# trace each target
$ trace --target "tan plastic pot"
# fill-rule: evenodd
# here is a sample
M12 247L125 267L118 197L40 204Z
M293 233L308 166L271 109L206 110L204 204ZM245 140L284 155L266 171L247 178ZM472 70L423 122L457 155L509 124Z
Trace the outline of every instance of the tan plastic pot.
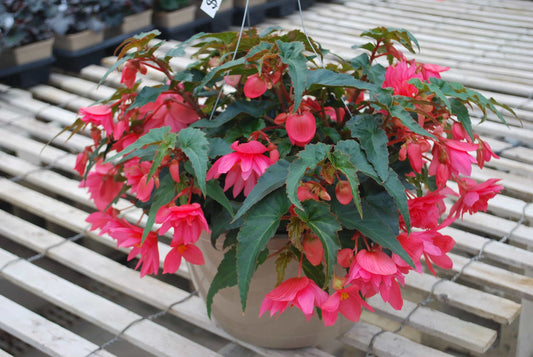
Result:
M60 35L56 36L56 39L54 44L54 48L73 52L76 51L100 44L104 40L104 35L103 31L95 32L91 30L86 30L77 33L65 35Z
M153 22L156 27L173 28L193 21L195 17L195 13L196 9L194 5L191 5L184 8L169 12L157 11L153 13Z
M136 32L151 25L152 21L153 11L151 8L142 12L135 14L129 15L124 17L123 23L119 26L110 28L106 28L104 31L104 38L110 38L121 35Z
M29 44L15 48L9 48L3 49L0 55L0 69L16 66L38 61L52 56L52 47L54 40L53 38Z
M276 281L276 274L274 266L274 261L270 259L258 268L251 282L247 303L247 309L243 315L239 294L237 287L226 288L218 292L214 299L212 310L212 317L226 332L243 341L259 346L285 349L307 347L322 344L337 338L352 327L354 323L340 316L334 326L325 327L322 321L314 315L308 323L302 312L295 308L289 308L278 318L269 316L269 312L258 318L259 310L265 294L272 290ZM204 254L206 263L202 265L189 265L193 281L201 296L205 299L211 282L223 257L223 252L213 249L208 235L202 234L197 244ZM283 246L286 242L283 238L270 241L269 249L274 250ZM297 264L288 266L286 277L296 276ZM224 239L220 236L219 243Z

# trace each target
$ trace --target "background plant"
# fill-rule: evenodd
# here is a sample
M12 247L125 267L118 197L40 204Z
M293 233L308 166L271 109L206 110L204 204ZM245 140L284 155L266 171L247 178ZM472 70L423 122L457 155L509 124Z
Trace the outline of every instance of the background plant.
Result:
M165 257L164 273L175 273L183 258L193 264L203 264L203 254L195 245L202 231L210 231L213 244L224 234L224 257L207 296L208 312L214 295L222 288L238 285L244 311L250 282L256 267L268 259L275 259L278 284L265 298L260 312L281 313L289 306L296 306L309 318L317 307L326 324L333 324L339 312L352 320L358 320L362 306L371 309L363 299L378 294L398 310L403 304L400 289L409 270L422 271L422 256L429 270L452 267L448 254L455 242L438 231L464 214L487 209L487 201L504 188L493 179L480 184L470 179L472 165L481 166L495 156L489 145L473 132L467 107L476 106L484 113L494 112L503 120L496 107L499 103L459 84L443 81L439 73L448 69L407 59L395 46L414 52L418 45L412 34L404 30L377 28L362 34L370 39L360 56L347 60L329 53L297 30L288 33L245 31L239 41L239 33L201 34L193 37L197 61L182 71L174 72L168 63L172 57L183 55L186 43L159 54L161 43L149 46L157 31L126 40L111 71L122 67L122 86L106 103L82 109L73 129L78 131L89 124L94 143L78 156L76 167L99 211L88 217L93 226L117 239L118 245L132 247L130 259L140 254L141 275L159 272L158 239L168 231L173 232L170 253ZM125 221L113 204L126 197L147 216L145 227ZM168 81L157 86L141 88L136 75L146 73L148 67L164 73ZM272 253L266 244L280 233L287 236L285 247ZM291 261L299 265L297 276L287 277L285 269ZM449 213L445 213L445 197L459 196ZM447 186L450 179L458 184L458 193ZM324 67L319 65L326 54L330 62Z

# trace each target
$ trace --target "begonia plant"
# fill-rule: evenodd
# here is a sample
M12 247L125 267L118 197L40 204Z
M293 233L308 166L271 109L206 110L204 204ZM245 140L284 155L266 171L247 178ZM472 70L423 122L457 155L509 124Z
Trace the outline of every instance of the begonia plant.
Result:
M442 80L440 74L448 68L407 59L403 53L414 52L419 45L408 31L379 27L361 34L370 41L362 46L360 56L347 60L332 54L297 30L285 33L252 29L240 33L199 34L189 41L170 48L155 40L157 32L144 33L123 43L116 64L107 71L122 70L121 86L108 100L81 110L73 128L78 131L88 126L94 143L79 154L76 167L98 211L88 216L93 228L116 239L118 247L132 247L128 260L138 256L141 276L160 272L158 241L167 239L171 248L164 260L163 273L175 273L183 259L194 265L204 263L203 253L195 244L202 233L209 233L213 244L224 238L224 256L207 296L208 312L214 295L222 288L238 285L244 311L251 279L257 266L269 259L275 260L277 283L265 297L259 313L280 314L290 307L299 308L307 318L319 311L326 326L334 324L339 313L356 322L363 307L373 310L364 299L378 294L395 309L403 307L401 290L405 275L412 271L422 272L423 264L433 273L436 267L450 270L453 261L446 255L454 246L453 238L438 231L463 215L487 209L487 201L503 189L495 179L480 183L470 178L472 167L498 157L474 131L468 109L478 107L484 119L490 111L505 120L496 108L501 104L459 84ZM195 62L176 72L169 63L173 57L182 56L186 45L196 48ZM124 219L116 205L125 199L144 212L135 222ZM165 79L160 85L144 86L141 78L149 70L162 73ZM269 251L266 244L272 239L286 239L282 249ZM291 260L300 264L296 276L288 276L284 269ZM447 212L444 199L454 196L455 204Z

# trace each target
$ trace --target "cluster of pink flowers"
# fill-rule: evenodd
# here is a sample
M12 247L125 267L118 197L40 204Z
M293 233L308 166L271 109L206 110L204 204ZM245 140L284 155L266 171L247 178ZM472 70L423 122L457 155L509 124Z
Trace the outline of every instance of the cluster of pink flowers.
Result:
M326 262L325 250L321 240L299 217L294 204L283 217L289 233L297 232L300 269L297 276L284 279L264 299L259 315L269 312L272 316L293 306L301 310L309 320L318 307L326 325L335 324L339 314L352 321L358 321L363 307L372 311L366 299L378 295L395 309L401 309L403 305L401 290L406 276L412 270L422 272L422 262L435 274L434 265L447 270L454 264L448 255L455 243L453 238L438 231L464 215L487 210L487 202L504 188L494 179L479 183L470 178L473 164L480 167L497 156L477 134L471 134L441 106L431 104L432 97L415 85L413 79L426 82L448 68L406 60L401 53L390 48L388 52L400 60L387 68L382 88L390 90L395 95L411 98L416 107L418 125L430 135L416 134L385 109L380 109L384 119L383 127L390 146L396 145L398 159L412 168L406 178L434 177L435 187L423 194L406 191L410 223L400 215L398 241L412 261L413 265L358 232L354 233L350 246L338 250L336 260L338 266L330 280L330 287L318 286L316 282L302 274L303 259L316 268ZM80 109L79 116L83 125L90 125L93 144L78 155L75 168L83 178L80 185L87 188L98 211L87 218L93 228L116 239L118 247L131 247L128 260L140 256L136 269L140 268L141 276L158 273L160 265L158 238L168 232L172 234L169 251L164 260L163 273L175 273L184 259L192 264L204 264L204 256L196 244L202 232L211 233L203 211L204 193L185 164L189 159L180 148L166 147L164 155L154 154L152 159L129 154L116 162L105 160L107 152L120 152L154 129L168 126L170 133L178 133L207 116L204 109L204 104L181 84L165 89L152 101L132 106L138 94L136 80L138 74L146 74L148 66L168 75L169 83L175 83L168 67L153 58L136 57L125 62L121 81L127 89L113 102ZM319 129L325 127L345 133L343 124L351 118L346 108L325 105L325 101L306 95L296 110L292 96L293 88L285 89L287 65L275 56L270 56L254 74L225 76L225 83L233 87L247 102L258 98L273 90L281 103L275 114L265 119L271 126L257 129L248 137L228 142L229 151L210 162L204 173L207 181L216 180L224 183L222 190L228 198L241 202L248 197L268 168L280 161L280 154L294 153L292 161L297 158L297 153L311 143L320 142ZM297 200L327 202L335 200L344 206L354 202L353 186L339 168L323 162L297 187ZM113 205L118 201L126 199L145 209L154 201L154 194L170 175L175 193L172 200L158 208L152 219L158 228L146 233L139 224L129 223ZM365 107L365 91L349 88L344 90L348 103L355 108ZM445 201L448 196L456 200L447 216ZM451 180L457 184L458 193L448 186ZM253 73L254 66L245 69Z

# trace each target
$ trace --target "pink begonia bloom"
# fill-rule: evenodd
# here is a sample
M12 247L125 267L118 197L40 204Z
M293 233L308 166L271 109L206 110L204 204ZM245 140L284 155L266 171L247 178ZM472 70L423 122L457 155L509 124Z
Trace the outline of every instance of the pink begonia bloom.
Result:
M319 183L315 181L307 181L299 186L297 189L297 196L300 201L304 201L309 199L317 201L321 199L330 202L331 198L326 189Z
M224 78L224 82L228 85L233 86L231 87L236 87L239 83L241 79L241 75L229 75Z
M423 154L431 149L431 146L427 140L423 139L415 139L411 140L408 140L402 147L399 153L400 157L400 160L404 160L408 157L410 164L414 171L420 174L424 165L424 159Z
M118 141L113 144L113 149L118 152L122 151L124 149L139 139L141 135L136 133L130 133L121 137Z
M102 234L108 233L111 228L111 230L117 227L124 227L128 225L126 221L117 217L118 211L111 207L104 211L97 211L92 213L86 218L86 222L91 223L91 231L93 230L100 229Z
M351 187L348 181L339 181L336 185L335 190L335 194L337 199L341 204L346 205L350 204L352 202L353 198L353 194L351 188Z
M354 257L354 253L353 249L349 248L345 248L340 250L339 250L337 254L337 262L341 267L345 268L349 268L351 265L353 261Z
M361 314L361 306L365 306L369 311L374 312L373 308L362 299L359 292L359 287L356 285L345 286L345 279L338 278L334 275L333 282L335 291L320 307L322 312L322 316L325 326L331 326L335 324L339 312L346 318L351 321L358 322Z
M78 114L83 122L97 126L101 124L109 137L113 132L114 126L113 119L113 115L112 111L110 107L104 104L101 105L91 106L90 107L80 108Z
M80 187L87 187L90 194L90 197L94 202L98 210L102 211L118 196L124 185L124 183L115 181L114 177L116 174L116 169L112 163L100 164L102 163L96 163L93 170L87 175L87 179L80 183Z
M455 217L463 216L467 212L470 214L480 211L486 212L488 205L488 200L492 198L502 191L505 187L495 184L501 179L490 179L479 184L474 180L470 178L462 178L457 181L459 189L460 196L459 198L452 207L450 211L450 215L455 215Z
M393 259L386 254L380 248L372 251L361 250L357 253L356 258L352 264L349 271L349 283L358 284L361 288L362 296L369 297L379 292L384 302L389 302L393 308L399 310L403 305L403 299L401 295L400 287L397 280L404 284L403 276Z
M136 60L128 60L125 64L122 70L122 74L120 82L124 84L127 88L133 88L135 83L136 77L138 71L142 73L142 74L146 74L147 70L143 64Z
M406 61L399 61L396 65L387 67L385 74L385 79L382 85L383 88L394 88L394 95L401 95L409 97L416 97L418 91L416 87L408 82L410 79L415 78L423 79L423 77L420 73L416 73L417 71L417 66L408 64Z
M495 159L499 159L499 156L494 153L488 143L479 139L480 143L476 153L476 160L479 167L481 170L484 166L484 163L489 161L494 157Z
M74 170L78 172L80 176L84 175L88 160L90 155L93 151L91 146L87 146L82 152L77 155Z
M429 167L428 175L436 176L437 187L444 187L448 179L453 175L457 175L461 174L469 176L472 170L472 164L476 163L476 159L467 152L477 150L478 145L459 141L445 139L441 139L440 143L435 143L432 153L433 157Z
M155 103L148 103L143 110L148 113L148 119L146 122L144 127L145 133L154 128L159 128L165 126L169 126L172 132L177 132L195 122L199 119L199 117L195 110L190 107L183 99L180 95L173 93L164 93L159 95Z
M142 277L148 274L157 274L159 267L158 234L155 232L149 232L144 242L142 242L143 228L134 225L124 220L116 219L115 221L104 227L106 232L117 241L117 247L129 247L133 248L128 255L127 260L131 260L140 254L140 258L135 268L136 269L141 268L141 277Z
M247 196L256 184L258 179L273 162L269 157L263 155L268 149L258 141L253 140L247 143L240 144L236 140L231 146L234 152L223 156L216 161L207 173L206 179L209 180L219 178L221 174L227 174L225 181L224 192L233 186L233 196L237 197L244 188L244 195Z
M141 161L137 158L135 158L125 163L124 168L124 174L127 179L127 184L131 186L131 191L136 194L136 196L139 200L143 202L147 202L150 198L153 189L157 183L153 175L149 180L147 180L149 172L153 163L146 161L139 162Z
M310 234L306 234L304 238L302 243L303 249L305 256L312 265L315 266L319 265L322 261L324 254L324 249L322 243L318 237Z
M447 67L443 67L435 64L427 64L423 63L425 64L420 64L421 72L424 81L429 81L429 79L433 77L436 78L441 78L440 73L441 72L447 71L451 68Z
M164 264L164 268L163 273L174 273L178 270L181 263L182 257L187 261L192 264L199 265L203 265L205 262L202 252L198 247L193 244L178 244L180 245L173 246L165 258Z
M411 223L412 227L427 228L433 228L437 227L439 223L438 221L441 215L445 212L446 208L444 201L445 195L441 194L440 191L435 191L431 192L428 192L425 196L412 198L408 200L408 205Z
M303 147L311 141L315 135L316 131L316 121L314 116L310 111L305 111L301 114L293 113L287 115L286 122L285 122L287 133L292 144Z
M299 277L295 278L291 278L283 282L277 287L267 294L266 294L261 306L259 316L260 318L266 311L270 310L271 317L278 312L282 314L287 307L295 306L303 312L308 322L313 314L315 306L319 307L328 297L328 294L317 286L315 282L306 277Z
M259 97L265 93L268 88L268 81L264 78L259 76L259 74L254 74L249 76L248 76L244 86L244 93L247 98L253 99Z
M209 227L199 203L192 203L179 206L170 205L164 206L159 209L155 218L155 222L161 224L159 232L162 234L166 233L170 228L174 229L173 239L171 245L195 243L199 238L202 231L209 233L210 232Z

